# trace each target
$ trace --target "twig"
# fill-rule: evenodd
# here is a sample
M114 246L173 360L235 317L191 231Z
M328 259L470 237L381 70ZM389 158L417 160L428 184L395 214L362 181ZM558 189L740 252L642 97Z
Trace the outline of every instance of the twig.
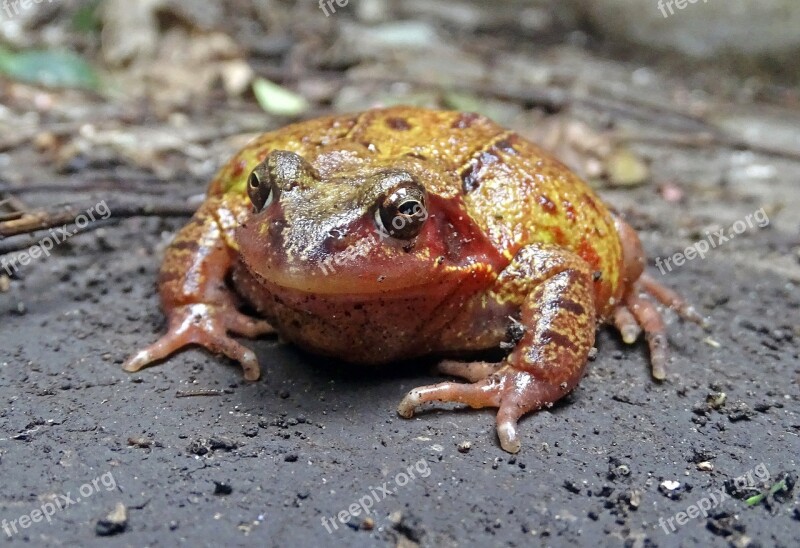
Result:
M178 398L190 397L211 396L221 396L227 393L232 393L232 391L220 390L213 390L210 389L206 390L182 391L183 390L176 391L175 397Z
M736 150L746 150L765 155L800 161L800 150L791 150L765 146L751 143L741 139L723 135L716 136L705 133L667 136L629 135L623 135L617 136L617 140L623 142L632 142L659 145L667 145L684 148L714 147L714 146L730 148Z
M27 213L17 219L0 223L0 239L72 224L78 216L85 214L92 206L87 207L67 206L57 211L41 210ZM187 217L192 215L197 207L183 202L177 203L153 204L111 204L107 205L109 216L95 221L90 220L87 226L99 220L119 219L143 216L168 217Z
M38 243L29 238L20 235L11 239L0 241L0 256L7 255L18 251L27 250ZM82 235L107 226L118 224L121 219L100 219L79 230ZM78 231L71 229L71 235L76 235ZM67 226L68 230L73 227Z
M19 195L49 192L63 193L68 192L81 192L110 191L122 193L152 194L157 195L166 194L175 190L169 186L161 183L158 179L151 178L136 182L124 181L116 181L105 179L94 181L86 181L79 183L68 183L28 184L24 186L14 186L6 184L0 184L0 193Z

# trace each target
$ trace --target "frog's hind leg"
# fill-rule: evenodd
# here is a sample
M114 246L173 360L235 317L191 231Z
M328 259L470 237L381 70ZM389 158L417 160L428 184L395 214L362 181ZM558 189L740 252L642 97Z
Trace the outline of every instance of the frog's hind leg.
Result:
M539 245L524 247L497 280L496 289L500 293L521 295L520 322L524 330L512 352L499 364L478 363L459 365L445 361L443 371L474 381L470 383L448 382L417 388L409 392L398 406L398 414L410 418L419 406L431 402L449 402L465 404L474 408L497 407L496 423L498 436L503 449L514 454L521 448L516 424L523 415L554 403L574 388L584 372L589 352L594 342L596 322L592 274L588 265L580 258L562 249Z
M253 337L274 332L268 322L246 316L237 310L237 297L226 287L225 279L237 256L227 243L225 228L217 219L216 212L225 211L225 218L236 218L220 199L212 199L207 202L178 234L167 250L159 278L159 290L163 309L168 317L168 331L158 341L135 354L124 363L123 370L135 372L189 345L200 345L216 353L224 354L242 365L246 380L257 380L260 375L258 360L253 352L228 335L232 333Z

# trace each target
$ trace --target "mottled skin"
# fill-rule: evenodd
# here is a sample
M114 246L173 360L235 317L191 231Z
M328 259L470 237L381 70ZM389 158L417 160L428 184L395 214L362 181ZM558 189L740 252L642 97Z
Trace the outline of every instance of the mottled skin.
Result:
M536 145L476 114L395 107L302 122L259 137L231 160L210 185L207 200L167 250L159 281L162 304L169 319L169 331L156 343L132 357L124 366L127 371L137 370L189 344L198 344L240 362L249 381L259 378L259 366L253 352L231 338L229 332L253 338L276 330L284 338L316 353L355 362L377 364L429 354L457 356L501 346L511 351L500 363L443 361L441 371L472 383L447 382L410 391L399 405L399 414L409 418L420 404L435 401L459 402L474 407L498 407L497 426L502 448L514 453L521 448L515 424L522 415L557 401L576 386L584 371L599 322L613 322L631 344L644 329L650 344L654 378L665 378L666 347L664 325L648 294L696 321L699 316L676 295L642 274L644 262L637 235L606 208L585 183ZM237 310L242 297L268 321L248 317Z

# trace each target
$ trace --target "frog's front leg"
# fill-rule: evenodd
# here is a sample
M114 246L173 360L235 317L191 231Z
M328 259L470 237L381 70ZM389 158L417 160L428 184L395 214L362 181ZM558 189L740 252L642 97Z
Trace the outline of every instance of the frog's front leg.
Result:
M242 364L246 380L257 380L260 375L258 360L253 352L230 337L229 332L251 337L274 332L267 322L249 317L238 311L236 296L226 287L226 278L236 259L232 237L236 224L237 213L241 216L241 208L226 202L225 198L212 198L207 201L175 238L167 250L160 272L158 283L162 306L168 318L168 331L156 342L132 356L123 366L126 371L135 372L152 363L165 358L174 352L188 345L197 344L217 353L221 353Z
M591 269L584 260L570 252L553 246L533 245L522 249L499 277L490 297L521 302L520 319L524 332L511 353L499 364L475 363L463 364L463 369L453 362L444 363L444 371L476 381L470 384L449 382L412 389L399 404L398 411L401 416L410 417L421 404L437 401L462 403L474 408L497 407L496 424L501 445L507 452L516 453L521 448L516 423L524 414L551 405L573 389L582 376L595 339L596 313Z

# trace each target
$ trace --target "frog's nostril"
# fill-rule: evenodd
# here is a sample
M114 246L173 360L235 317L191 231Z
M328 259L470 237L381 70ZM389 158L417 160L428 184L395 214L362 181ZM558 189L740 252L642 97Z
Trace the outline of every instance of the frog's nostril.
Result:
M346 248L349 244L346 234L342 229L334 228L328 231L325 238L327 246L326 246L331 252L341 251Z

